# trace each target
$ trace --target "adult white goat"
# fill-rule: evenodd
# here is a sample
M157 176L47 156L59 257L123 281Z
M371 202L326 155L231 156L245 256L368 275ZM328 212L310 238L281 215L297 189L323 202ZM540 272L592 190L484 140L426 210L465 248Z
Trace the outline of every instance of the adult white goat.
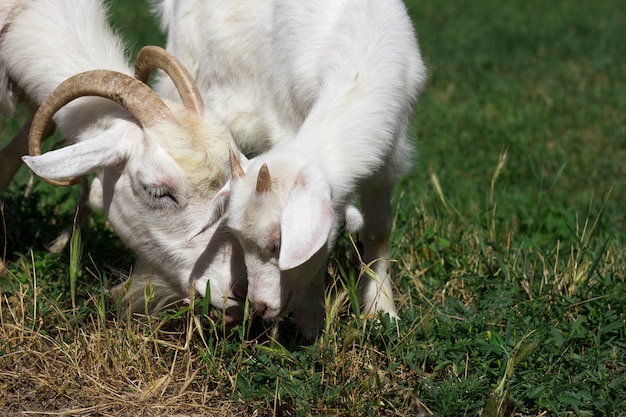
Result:
M243 245L248 273L248 296L256 311L265 319L278 319L293 311L296 323L303 335L310 338L322 327L324 318L322 305L327 257L335 243L338 225L349 202L359 197L364 218L362 234L365 263L371 267L372 277L360 280L363 312L383 311L395 316L392 292L389 240L392 217L390 200L393 184L411 165L411 146L407 136L408 119L427 77L411 22L401 0L314 0L305 2L285 0L254 2L247 0L180 1L164 0L159 7L168 37L168 49L189 67L207 103L213 106L231 131L239 147L246 152L268 151L238 166L235 160L232 178L216 196L205 224L212 225L228 213L228 224ZM168 91L167 80L159 88Z
M90 204L105 211L117 234L138 255L138 269L130 291L131 309L143 309L144 282L151 279L159 307L173 298L189 297L195 291L203 296L209 287L212 304L226 311L226 321L235 321L241 316L242 307L234 293L246 296L245 270L241 250L224 224L217 224L204 236L189 242L187 237L205 215L212 197L227 180L229 173L228 153L233 144L229 132L207 111L192 79L182 66L158 48L143 49L137 59L137 71L142 79L159 66L171 75L180 92L183 104L163 100L144 83L134 78L123 52L122 43L108 26L105 8L99 0L5 0L0 8L0 21L3 25L0 41L0 96L7 97L17 90L32 103L42 103L33 120L29 140L32 155L40 155L39 143L46 126L53 117L63 136L74 144L37 156L24 156L24 161L38 175L54 184L68 184L72 178L96 173L91 187Z

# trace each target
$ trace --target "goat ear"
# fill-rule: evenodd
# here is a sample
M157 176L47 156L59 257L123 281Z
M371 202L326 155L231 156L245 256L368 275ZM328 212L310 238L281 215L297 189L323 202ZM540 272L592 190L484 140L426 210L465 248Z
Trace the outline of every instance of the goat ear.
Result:
M104 136L81 142L59 149L51 151L39 156L23 156L22 159L34 173L41 177L51 179L60 179L69 177L82 176L94 172L99 169L119 165L125 158L125 153L122 148L119 140L113 140L110 137Z
M303 264L322 248L326 244L332 229L334 221L334 214L331 202L331 189L326 180L320 176L301 173L281 213L281 247L279 257L279 270L288 270Z
M195 229L192 232L186 240L189 241L213 225L223 216L227 209L230 201L231 191L231 181L228 181L225 185L214 197L210 204L208 212L200 225Z

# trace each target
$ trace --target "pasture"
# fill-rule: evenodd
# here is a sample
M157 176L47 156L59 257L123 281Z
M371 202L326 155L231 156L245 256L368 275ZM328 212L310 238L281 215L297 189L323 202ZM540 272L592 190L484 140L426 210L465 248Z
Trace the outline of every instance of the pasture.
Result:
M101 215L92 215L89 222L74 233L70 247L56 256L45 248L74 219L77 188L56 188L36 179L28 197L29 172L24 167L9 188L0 194L0 415L109 416L291 416L310 415L363 416L617 416L626 414L626 65L626 10L620 0L586 1L406 0L429 72L429 81L414 114L413 132L419 156L411 173L396 186L393 203L396 214L392 246L395 269L396 303L402 320L367 320L359 316L354 281L359 278L358 241L343 233L328 270L338 280L326 299L328 320L324 334L314 344L302 345L292 336L289 322L277 328L259 322L250 311L242 324L228 330L206 318L206 304L168 311L153 319L122 316L105 291L131 272L133 258ZM146 2L113 1L112 22L128 40L132 56L145 44L164 44ZM5 144L27 118L23 108L11 118L0 117L0 143Z

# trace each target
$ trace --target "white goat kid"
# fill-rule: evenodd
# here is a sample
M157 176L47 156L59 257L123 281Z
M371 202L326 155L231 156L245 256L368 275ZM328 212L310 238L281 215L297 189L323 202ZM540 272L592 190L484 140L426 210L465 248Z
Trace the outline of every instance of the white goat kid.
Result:
M235 295L245 296L246 282L241 250L224 223L218 223L204 236L188 241L188 236L208 210L211 199L228 178L228 153L233 144L229 132L205 108L193 81L180 64L158 47L145 49L138 57L137 71L144 80L154 68L162 68L174 78L184 104L165 102L144 83L132 77L133 70L128 66L121 43L107 24L106 11L99 0L14 0L11 4L4 2L1 9L0 72L7 78L0 81L3 97L11 93L6 88L19 89L32 103L42 103L32 123L29 141L31 155L22 158L35 173L50 182L65 185L77 177L95 173L91 188L90 204L105 211L116 232L127 245L137 253L140 276L130 291L131 310L142 310L143 282L151 280L158 299L150 311L173 299L187 297L194 292L204 295L208 287L212 304L226 311L226 322L239 320L243 308ZM69 146L40 155L39 143L52 117L65 138L74 142Z
M324 276L329 251L334 247L339 223L354 198L360 198L364 221L362 236L365 262L371 269L371 276L360 281L363 312L372 314L379 310L396 316L392 292L389 237L393 218L390 201L393 184L411 167L412 146L406 136L409 116L427 77L412 25L401 0L316 0L305 2L278 0L262 2L240 1L185 1L165 0L160 7L168 33L168 49L190 68L207 103L216 108L242 150L249 152L267 151L240 165L233 157L233 177L216 196L205 224L211 225L227 213L228 224L244 247L248 278L248 296L256 311L265 319L278 319L291 312L303 336L313 337L323 325ZM240 123L253 118L257 123Z

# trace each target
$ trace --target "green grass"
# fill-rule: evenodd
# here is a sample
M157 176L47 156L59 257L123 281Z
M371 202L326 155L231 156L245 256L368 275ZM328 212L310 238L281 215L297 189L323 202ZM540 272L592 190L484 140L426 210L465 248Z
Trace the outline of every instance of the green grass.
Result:
M329 320L325 334L313 345L301 346L289 337L289 328L267 328L250 314L244 323L228 331L185 308L157 318L141 321L117 315L115 305L104 293L132 263L134 257L124 249L102 217L95 216L63 254L51 255L43 247L72 221L76 192L36 182L32 199L21 198L29 174L24 169L10 188L2 193L4 271L0 283L0 413L12 415L22 411L60 415L200 415L491 416L618 416L626 414L626 274L625 229L626 119L625 9L619 1L406 1L414 19L430 78L415 115L414 130L419 153L413 172L397 186L395 195L396 217L393 241L400 322L362 320L355 311L352 294L359 272L352 242L344 235L329 270L342 278L327 302ZM115 23L128 38L135 52L142 44L164 42L140 3L114 1ZM10 137L24 117L0 120L0 141Z

